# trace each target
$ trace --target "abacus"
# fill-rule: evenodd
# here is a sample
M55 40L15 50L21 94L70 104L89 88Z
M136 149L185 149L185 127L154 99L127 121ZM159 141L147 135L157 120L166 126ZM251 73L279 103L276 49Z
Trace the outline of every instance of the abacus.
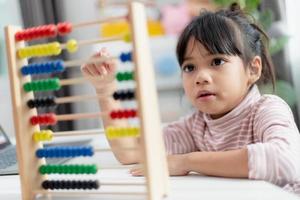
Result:
M130 185L130 183L101 183L101 181L80 179L70 180L54 180L48 179L47 174L81 175L97 173L97 166L92 164L82 165L47 165L45 158L64 157L87 157L92 156L99 151L106 151L110 149L95 149L91 146L61 146L45 148L42 142L51 140L55 137L67 137L71 135L83 135L104 133L108 139L123 137L140 137L139 151L141 152L145 175L145 199L152 200L163 199L168 193L168 173L165 152L161 132L161 127L156 96L153 69L151 62L146 23L146 17L144 5L137 1L129 1L128 6L128 16L114 17L96 21L76 24L65 22L54 25L47 25L23 30L19 27L9 26L5 28L13 111L13 116L16 135L17 153L22 195L22 200L31 200L39 196L49 196L62 195L66 196L81 195L101 195L101 187L106 185ZM27 58L58 55L66 48L70 53L75 52L81 45L85 45L116 40L132 41L133 52L123 53L115 57L123 62L134 62L134 72L117 73L115 77L118 81L136 80L136 89L117 90L112 94L75 96L55 98L49 97L34 99L34 92L56 90L65 85L79 84L85 81L84 78L77 78L62 80L55 78L31 81L31 76L56 72L61 72L67 67L74 66L79 63L96 61L88 59L68 61L57 60L40 63L28 64ZM30 46L25 47L25 41L56 36L57 34L66 35L76 28L121 19L127 19L131 25L131 35L124 35L78 42L70 39L65 45L55 42ZM37 108L57 105L58 104L102 98L107 98L107 95L112 95L115 100L137 100L138 109L131 109L117 110L106 113L99 112L95 113L82 113L58 115L54 113L46 113L38 115ZM94 118L108 115L113 119L125 119L139 116L139 127L107 127L103 130L84 130L57 132L49 130L41 130L40 125L50 125L62 120L72 120ZM113 58L98 58L97 62L102 62L106 59ZM117 191L111 194L122 194Z

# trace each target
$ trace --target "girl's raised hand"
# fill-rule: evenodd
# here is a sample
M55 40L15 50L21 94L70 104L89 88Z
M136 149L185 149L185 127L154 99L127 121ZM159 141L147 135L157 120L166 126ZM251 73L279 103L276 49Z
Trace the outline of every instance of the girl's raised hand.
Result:
M115 61L110 59L103 62L95 62L81 65L81 70L83 74L84 77L91 82L96 89L97 90L101 90L106 88L106 84L108 84L114 81L116 69L116 63ZM109 55L108 51L104 48L102 48L99 52L95 54L91 57L92 59L103 58L109 58L110 55Z

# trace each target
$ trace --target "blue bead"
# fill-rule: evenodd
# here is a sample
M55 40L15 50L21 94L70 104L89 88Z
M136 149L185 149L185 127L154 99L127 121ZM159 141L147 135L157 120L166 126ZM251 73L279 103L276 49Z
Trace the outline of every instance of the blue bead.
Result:
M87 151L87 156L93 156L94 152L93 153L93 149L90 145L90 147L86 147Z
M61 60L57 60L55 64L55 68L57 72L61 72L64 71L63 61Z
M133 53L129 52L127 54L127 61L132 61L132 54Z
M26 66L23 66L21 69L22 76L23 75L28 75L28 70Z
M121 53L120 57L119 57L122 62L127 62L132 61L132 53L130 52L126 53Z
M52 67L53 69L52 64L51 62L47 62L46 64L45 62L45 72L47 73L51 73L53 71Z
M39 74L47 72L47 63L41 63L37 65L36 68L37 69Z
M42 158L43 157L43 153L42 149L38 149L36 152L36 156L39 158Z
M126 57L125 53L121 53L120 58L121 62L126 62Z
M28 74L33 74L33 71L31 65L30 65L26 67L26 70Z

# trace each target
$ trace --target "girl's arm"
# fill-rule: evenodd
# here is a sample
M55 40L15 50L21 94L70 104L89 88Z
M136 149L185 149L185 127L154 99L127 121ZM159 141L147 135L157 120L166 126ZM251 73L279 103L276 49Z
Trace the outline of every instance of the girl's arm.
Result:
M99 99L99 104L102 112L106 112L109 113L113 110L120 109L121 105L119 101L114 100L111 94L117 90L117 85L114 79L116 68L116 63L110 60L100 64L98 63L83 64L81 68L84 77L92 83L96 90L97 95L102 96L104 95L108 97ZM138 147L138 140L135 138L123 138L119 139L108 140L112 150L117 160L123 164L130 164L137 163L139 158L138 151L132 150L124 150L127 149L132 149ZM108 114L107 116L102 118L104 127L110 126L121 127L125 127L129 125L123 120L112 120ZM109 55L105 49L101 49L101 51L94 55L93 54L93 58L108 57Z
M242 148L244 149L233 150L221 152L194 152L177 156L182 156L182 163L184 171L188 172L192 171L211 176L229 177L238 178L248 178L248 159L247 148ZM172 170L173 161L177 155L174 155L175 157L170 156L170 158L168 158L170 167L168 168Z
M264 100L258 108L254 122L254 132L256 133L258 142L247 146L248 151L249 175L248 175L250 179L265 180L278 185L282 185L293 182L300 178L300 136L291 111L288 105L281 99L275 96L266 96Z

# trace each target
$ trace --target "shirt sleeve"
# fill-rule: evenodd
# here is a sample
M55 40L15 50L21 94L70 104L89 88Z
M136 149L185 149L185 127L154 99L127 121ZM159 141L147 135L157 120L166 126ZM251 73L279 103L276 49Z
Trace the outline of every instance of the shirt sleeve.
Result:
M195 114L183 118L178 121L170 123L163 129L165 146L166 148L167 154L182 154L196 151L197 149L193 138L191 134L193 126L194 121L197 113L193 113Z
M254 133L256 136L258 141L253 144L247 146L248 152L248 163L249 173L248 175L250 179L256 179L269 181L277 185L282 186L287 183L296 182L300 175L300 137L299 132L294 121L293 115L288 105L281 99L275 96L268 96L258 108L254 118Z

